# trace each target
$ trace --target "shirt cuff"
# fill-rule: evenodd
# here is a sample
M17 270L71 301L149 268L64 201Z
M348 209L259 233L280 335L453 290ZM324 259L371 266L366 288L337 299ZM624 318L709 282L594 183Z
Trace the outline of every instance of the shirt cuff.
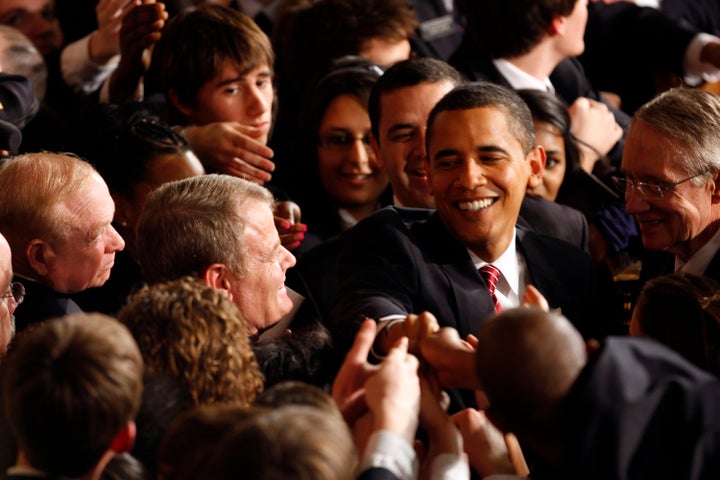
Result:
M430 478L434 480L461 480L470 479L470 469L467 456L464 454L460 455L448 453L444 453L436 456L432 461L431 465Z
M387 469L395 475L401 480L413 480L417 478L418 473L419 463L414 449L403 438L396 434L387 430L379 430L370 435L366 448L366 452L358 466L358 474L368 469L377 467Z
M710 63L701 61L701 56L702 50L706 45L712 41L720 43L720 38L716 36L706 33L698 33L692 40L686 50L683 61L683 65L685 73L684 80L688 85L696 86L704 82L715 82L720 81L720 70Z
M90 34L66 46L61 53L60 65L63 79L76 93L85 94L91 94L101 87L103 83L117 66L119 62L119 55L117 55L104 65L97 65L91 60L89 52L89 46Z
M378 327L376 331L376 335L370 350L370 354L377 360L381 360L385 358L387 354L379 354L375 349L375 344L378 338L384 330L388 329L388 328L397 323L399 323L405 320L406 316L402 315L395 314L383 317L378 320Z

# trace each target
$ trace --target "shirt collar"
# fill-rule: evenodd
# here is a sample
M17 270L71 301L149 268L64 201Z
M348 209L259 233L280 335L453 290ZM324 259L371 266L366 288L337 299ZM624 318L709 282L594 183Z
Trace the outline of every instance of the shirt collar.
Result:
M508 292L507 288L515 295L519 297L520 283L520 274L518 253L516 249L516 243L517 231L515 230L508 248L491 264L501 272L501 277L496 288L504 292ZM470 257L477 269L489 263L483 260L473 252L468 249Z
M554 94L555 89L547 76L544 80L540 80L522 70L507 60L501 58L499 59L493 59L492 62L501 74L515 90L528 89L546 91Z
M675 272L681 272L690 273L698 275L703 275L713 258L720 248L720 228L711 239L689 258L687 262L683 263L679 257L675 256Z

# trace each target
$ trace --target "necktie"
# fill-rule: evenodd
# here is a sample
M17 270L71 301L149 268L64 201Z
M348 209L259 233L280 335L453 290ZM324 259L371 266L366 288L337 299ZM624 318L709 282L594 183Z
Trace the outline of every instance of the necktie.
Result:
M497 283L500 273L498 269L494 266L490 264L486 264L479 269L479 272L485 281L494 304L496 312L500 312L502 309L495 292Z

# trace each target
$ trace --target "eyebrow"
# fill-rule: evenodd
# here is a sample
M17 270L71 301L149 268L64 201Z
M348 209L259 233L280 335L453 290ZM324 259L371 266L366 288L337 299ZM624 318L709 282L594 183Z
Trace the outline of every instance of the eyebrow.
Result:
M489 145L485 146L480 146L475 148L478 153L501 153L505 155L509 155L507 151L503 148L495 145ZM449 156L458 155L459 151L455 149L444 149L437 152L433 158L440 158Z

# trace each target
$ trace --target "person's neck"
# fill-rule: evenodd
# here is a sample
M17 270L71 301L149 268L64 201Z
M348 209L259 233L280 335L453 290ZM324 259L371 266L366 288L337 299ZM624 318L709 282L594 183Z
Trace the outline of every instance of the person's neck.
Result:
M529 52L518 56L505 58L506 60L518 68L541 81L545 81L560 62L564 59L559 56L552 47L551 42L542 41Z
M75 480L99 480L103 470L114 454L109 450L93 468L93 469L84 475L76 477L71 477ZM32 465L25 454L23 450L19 450L17 456L15 467L27 469L40 473L45 473L39 469Z
M720 228L720 218L719 218L712 222L697 236L689 241L676 246L676 247L669 249L673 253L684 262L686 262L708 242L710 241Z
M378 207L378 203L375 204L348 205L345 205L341 207L349 213L353 218L359 222L374 212Z

